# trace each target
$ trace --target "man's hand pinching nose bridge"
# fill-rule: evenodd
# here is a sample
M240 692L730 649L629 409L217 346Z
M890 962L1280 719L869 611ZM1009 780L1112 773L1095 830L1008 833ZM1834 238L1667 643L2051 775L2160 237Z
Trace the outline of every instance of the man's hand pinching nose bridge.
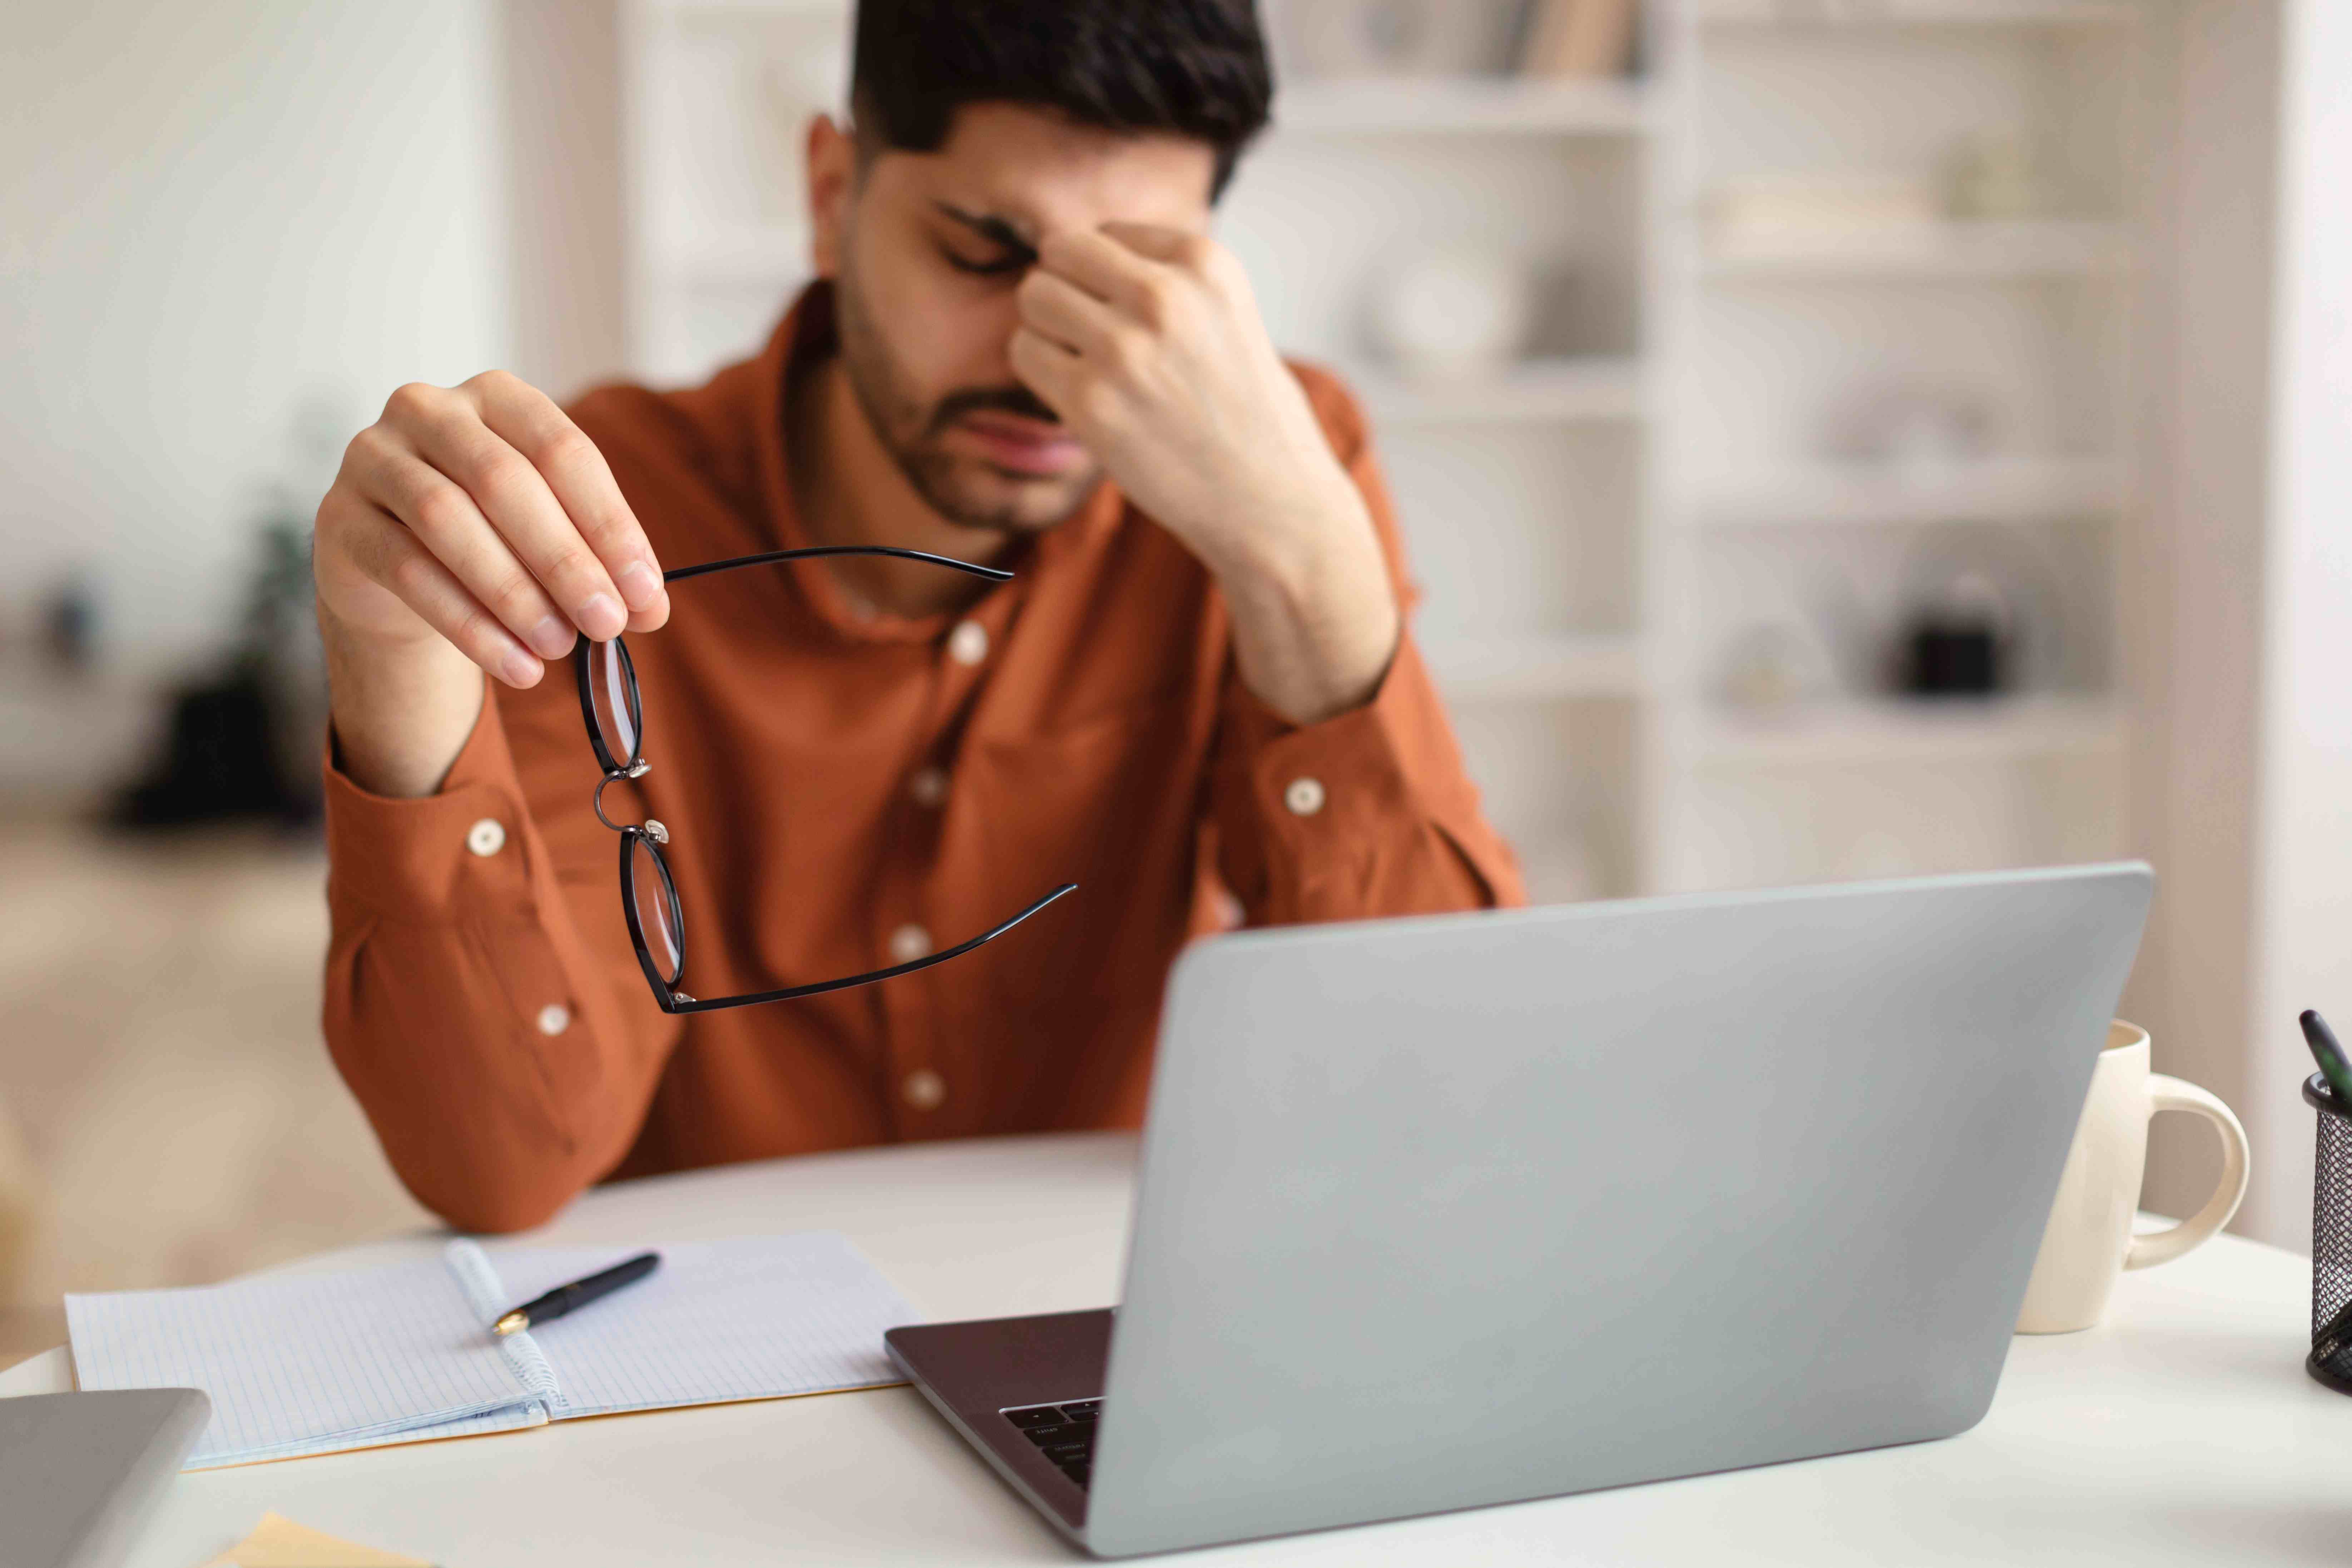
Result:
M1096 229L1046 234L1015 294L1020 323L1009 345L1012 367L1099 460L1118 487L1211 567L1234 610L1236 653L1251 687L1292 722L1308 723L1361 703L1377 685L1397 644L1402 619L1365 502L1330 448L1302 389L1269 339L1240 263L1207 235L1176 228L1114 221Z

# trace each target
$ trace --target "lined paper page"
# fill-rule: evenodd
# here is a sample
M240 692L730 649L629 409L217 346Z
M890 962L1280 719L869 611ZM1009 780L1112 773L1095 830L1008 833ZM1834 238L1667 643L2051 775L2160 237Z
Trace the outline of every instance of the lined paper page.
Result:
M202 1387L213 1400L213 1419L188 1460L190 1469L407 1439L436 1427L489 1431L543 1420L442 1260L339 1274L266 1280L194 1289L68 1296L65 1301L79 1386L85 1389L182 1386Z
M901 1383L881 1343L885 1329L921 1319L890 1284L838 1233L813 1232L656 1246L663 1262L654 1274L575 1312L526 1331L556 1375L555 1419L693 1404L806 1394ZM580 1249L496 1247L486 1249L511 1305L620 1261L647 1248Z

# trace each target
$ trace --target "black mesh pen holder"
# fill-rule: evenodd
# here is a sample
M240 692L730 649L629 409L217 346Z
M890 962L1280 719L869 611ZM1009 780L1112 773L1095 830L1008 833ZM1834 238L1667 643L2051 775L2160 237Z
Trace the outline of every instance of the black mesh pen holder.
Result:
M2312 1377L2340 1392L2352 1394L2352 1109L2339 1103L2322 1077L2315 1072L2305 1083L2303 1096L2317 1112L2313 1220L2312 1350L2305 1364Z

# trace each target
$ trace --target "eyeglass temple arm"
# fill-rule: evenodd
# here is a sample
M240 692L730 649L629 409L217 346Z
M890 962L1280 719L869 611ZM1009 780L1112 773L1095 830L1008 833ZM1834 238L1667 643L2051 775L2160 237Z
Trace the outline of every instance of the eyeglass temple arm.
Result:
M801 548L710 561L663 572L665 583L732 569L793 559L848 555L879 555L901 558L945 567L992 580L1010 580L1013 575L1010 571L922 551L896 547L843 545Z
M1076 890L1076 883L1064 883L992 929L958 945L913 961L866 973L809 985L720 998L673 1001L667 1010L678 1014L704 1012L808 997L882 981L943 963L970 952L1004 934L1060 898Z

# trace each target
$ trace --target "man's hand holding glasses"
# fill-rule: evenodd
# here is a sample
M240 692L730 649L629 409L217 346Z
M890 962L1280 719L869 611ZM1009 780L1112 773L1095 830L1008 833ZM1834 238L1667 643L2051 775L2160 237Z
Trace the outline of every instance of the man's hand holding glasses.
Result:
M667 581L815 555L898 556L1001 581L1009 572L891 547L825 546L713 561L665 573L594 444L544 394L507 372L488 372L452 389L412 384L394 392L379 422L356 436L319 512L313 558L341 766L356 784L379 794L415 798L435 793L479 716L481 670L517 688L536 685L548 661L570 654L592 750L604 775L593 789L596 816L620 834L620 885L625 918L643 972L665 1012L696 1012L781 1000L870 983L945 962L978 947L1075 889L1065 883L988 931L914 961L857 975L721 998L698 1000L680 988L686 956L684 915L662 849L669 835L661 822L617 823L603 809L607 787L645 774L642 698L623 632L657 630L669 617Z

